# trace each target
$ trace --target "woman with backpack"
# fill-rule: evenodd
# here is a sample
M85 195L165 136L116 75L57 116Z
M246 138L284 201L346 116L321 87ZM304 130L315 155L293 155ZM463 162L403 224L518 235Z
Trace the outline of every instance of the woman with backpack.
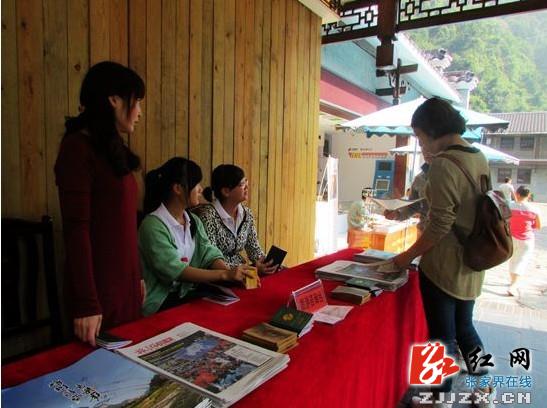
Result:
M394 258L394 263L401 268L407 267L415 258L422 256L419 263L420 277L420 286L431 342L440 341L446 348L447 354L456 360L458 346L467 364L469 373L482 376L486 371L479 372L474 370L470 363L470 354L477 351L477 346L484 352L484 346L473 324L473 311L475 300L480 294L484 278L484 271L475 271L465 264L463 258L463 248L456 235L455 230L466 236L472 231L479 194L458 166L447 157L437 157L440 153L457 159L478 183L482 175L489 175L488 162L481 152L467 143L461 136L465 131L465 119L449 103L437 98L431 98L418 107L413 115L411 124L422 148L436 156L432 160L424 193L429 206L428 222L421 236L412 247ZM440 386L431 387L434 394L451 392L452 380L449 376ZM475 394L487 394L491 399L493 388L475 389ZM432 406L450 407L446 402ZM416 400L415 406L421 406Z
M197 284L202 282L243 281L246 275L252 277L243 266L229 268L224 261L222 253L210 243L200 219L190 212L189 208L198 205L202 189L200 184L202 177L201 169L195 162L177 156L146 175L145 182L146 189L144 207L146 215L141 224L138 232L140 257L147 291L142 314L147 315L181 304L196 294Z

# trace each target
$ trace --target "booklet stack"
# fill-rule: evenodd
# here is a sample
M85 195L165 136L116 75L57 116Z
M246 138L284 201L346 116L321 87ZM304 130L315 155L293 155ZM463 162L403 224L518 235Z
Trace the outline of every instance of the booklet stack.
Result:
M360 288L347 286L339 286L330 292L330 296L336 299L351 303L358 305L361 305L369 301L371 297L371 292L368 290Z
M344 282L352 278L359 278L374 282L376 287L385 290L394 291L405 284L408 280L408 271L404 270L400 270L392 272L385 272L380 269L384 263L370 264L366 264L350 261L336 261L318 269L314 272L317 278L344 281Z
M104 348L108 350L112 350L124 347L132 343L132 341L127 339L121 338L110 333L106 332L101 332L96 338L96 342L97 346Z
M171 330L133 346L117 351L128 358L155 371L188 385L211 400L215 407L228 407L252 391L287 367L289 360L288 355L275 352L204 328L191 323L184 323Z
M245 330L242 335L242 339L249 342L280 353L284 353L297 345L297 334L291 331L282 329L271 325L267 323L261 323L257 325Z
M241 339L278 352L283 353L298 345L297 339L310 331L313 326L313 314L290 307L282 306L276 313L269 323L264 322L245 330Z
M173 380L107 350L98 349L72 365L68 367L29 381L18 386L2 390L2 405L9 407L19 407L23 408L34 407L46 408L93 407L164 407L205 408L211 406L211 400L189 386Z

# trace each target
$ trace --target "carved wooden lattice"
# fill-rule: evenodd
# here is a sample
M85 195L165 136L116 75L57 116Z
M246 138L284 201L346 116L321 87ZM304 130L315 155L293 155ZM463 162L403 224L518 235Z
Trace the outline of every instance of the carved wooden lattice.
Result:
M377 26L378 10L377 4L362 6L358 8L345 10L340 12L341 22L335 22L322 25L322 32L323 36L354 31L360 29L364 29Z
M498 16L528 11L538 10L547 8L547 0L398 0L398 19L396 23L397 31L401 31L430 26L453 23L482 18ZM330 43L357 39L377 35L378 15L378 2L391 0L359 0L345 3L340 13L341 22L325 24L322 31L323 43Z
M480 10L495 7L512 3L522 3L529 0L399 0L399 23L412 20L425 19L433 17L455 13L460 13L465 11Z

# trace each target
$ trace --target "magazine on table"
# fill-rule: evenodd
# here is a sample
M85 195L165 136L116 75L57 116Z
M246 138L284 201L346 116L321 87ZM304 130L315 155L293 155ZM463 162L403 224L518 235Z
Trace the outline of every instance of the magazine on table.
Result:
M285 368L289 361L289 357L207 329L191 323L184 323L171 330L130 347L119 350L121 354L153 370L189 385L211 399L214 406L228 406L234 403Z
M9 407L38 407L42 408L85 407L150 407L155 406L185 408L203 408L211 406L211 400L198 392L191 387L171 379L110 351L100 348L68 367L34 379L14 387L2 390L2 405Z
M408 279L408 270L400 270L392 271L390 266L389 271L382 270L383 266L388 266L390 261L385 261L369 264L365 264L358 262L340 260L316 269L315 274L317 278L344 281L344 282L352 278L361 278L376 282L376 286L382 289L387 290L394 291L405 284Z

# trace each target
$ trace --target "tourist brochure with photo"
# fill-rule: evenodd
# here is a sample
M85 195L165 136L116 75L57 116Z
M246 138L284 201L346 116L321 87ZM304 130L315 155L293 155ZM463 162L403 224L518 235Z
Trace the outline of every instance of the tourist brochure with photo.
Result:
M322 282L319 279L297 290L292 292L291 298L294 303L297 310L301 310L313 314L313 321L317 321L330 324L335 324L344 319L354 306L348 306L328 305L327 299L325 293Z
M98 349L67 368L34 379L17 386L2 390L2 405L6 407L23 408L35 407L46 408L81 407L150 407L205 408L210 406L211 400L188 386L149 369L117 354L103 349Z
M191 323L184 323L166 332L138 344L118 351L125 356L151 369L190 386L212 400L214 406L223 407L231 405L286 368L289 361L288 356L212 331Z
M367 264L351 261L340 260L316 269L315 274L317 278L344 281L344 282L352 278L361 278L376 282L376 286L385 290L394 291L405 284L408 280L408 270L398 270L395 272L391 270L387 271L382 270L382 265L389 265L386 263L391 261L384 261L377 263Z

